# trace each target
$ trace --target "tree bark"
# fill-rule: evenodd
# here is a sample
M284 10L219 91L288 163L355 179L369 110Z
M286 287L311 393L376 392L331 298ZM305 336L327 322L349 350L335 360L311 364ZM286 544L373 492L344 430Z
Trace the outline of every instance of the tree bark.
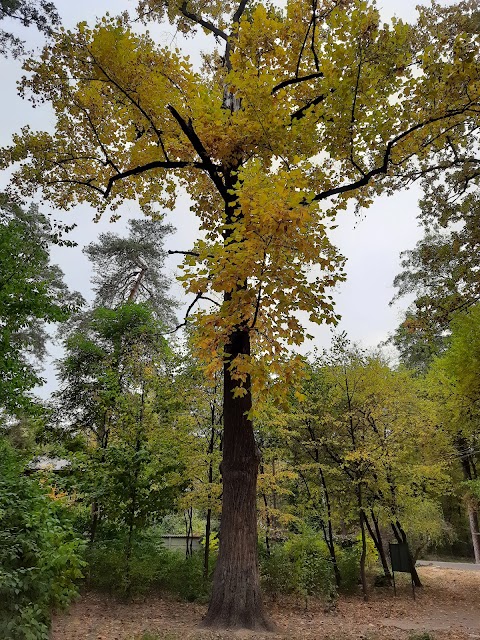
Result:
M237 329L231 336L227 351L227 360L224 366L224 429L222 471L223 485L222 508L219 555L215 570L210 605L202 626L213 628L272 630L273 626L264 613L259 576L257 538L256 487L260 456L255 440L252 422L247 416L252 404L250 381L246 381L245 387L246 393L241 397L234 398L233 391L238 385L238 381L232 379L228 361L237 355L250 353L250 341L248 331Z
M480 563L480 537L478 516L478 512L470 502L468 505L468 513L470 529L472 540L473 549L474 551L475 563Z

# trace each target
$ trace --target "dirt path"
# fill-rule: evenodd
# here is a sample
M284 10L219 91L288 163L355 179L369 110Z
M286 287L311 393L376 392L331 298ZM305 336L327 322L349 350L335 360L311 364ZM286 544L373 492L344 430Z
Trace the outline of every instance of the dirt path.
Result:
M296 603L292 600L267 604L271 614L278 627L278 634L265 634L199 631L197 627L205 610L203 606L153 596L144 601L125 604L94 594L88 594L70 608L67 614L56 616L50 640L140 640L144 632L157 633L159 640L207 640L232 638L258 640L407 640L412 633L429 632L434 640L480 640L480 573L461 572L422 566L420 573L425 586L417 592L417 600L413 602L408 580L401 581L396 599L389 590L373 592L369 602L365 603L357 596L341 597L334 611L326 612L319 601L309 602L306 611L303 603Z

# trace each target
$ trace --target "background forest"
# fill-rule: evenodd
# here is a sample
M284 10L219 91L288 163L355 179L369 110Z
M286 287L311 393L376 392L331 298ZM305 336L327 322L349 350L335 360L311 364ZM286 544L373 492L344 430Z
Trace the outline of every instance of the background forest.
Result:
M184 284L197 301L222 308L217 317L204 306L193 320L180 311L165 270L165 240L174 228L147 203L147 218L130 220L125 235L106 231L84 249L93 270L91 304L67 287L61 269L51 262L52 247L71 247L70 228L11 192L0 195L0 636L14 640L47 639L53 610L68 606L81 590L105 591L127 600L156 590L189 600L208 601L222 533L222 497L225 487L225 409L232 409L225 398L244 398L258 453L257 513L260 578L264 592L273 597L320 598L332 607L339 593L352 591L367 600L372 589L392 585L389 543L407 544L415 582L421 588L414 561L434 555L480 562L480 481L477 470L480 447L480 357L478 152L476 145L478 110L464 118L463 107L428 121L457 118L433 138L415 140L422 148L432 143L437 164L432 170L409 165L408 181L421 179L420 220L425 232L417 246L406 252L395 285L399 299L412 301L390 342L399 355L388 359L384 344L370 351L336 331L328 348L300 356L294 349L303 339L295 308L310 310L312 321L336 324L333 302L325 290L342 280L342 258L326 239L323 217L304 220L303 209L346 189L323 186L308 203L295 185L318 186L310 173L293 177L281 168L268 185L258 164L236 183L225 167L212 169L190 121L183 121L175 106L166 106L198 153L201 160L172 160L163 146L162 131L155 130L169 169L206 170L225 202L225 215L209 228L205 218L219 203L200 177L197 207L209 233L186 257ZM448 26L446 39L456 55L458 47L465 75L477 68L479 9L469 1L440 16ZM48 143L25 130L2 156L3 166L35 156L13 180L24 195L39 178L34 169L49 156ZM0 18L13 16L51 36L59 20L53 4L2 0ZM237 209L247 210L257 196L267 212L280 210L288 221L261 220L257 228L268 228L263 257L247 246L254 234ZM36 396L53 334L64 354L56 363L58 389L45 401ZM284 235L309 266L320 256L326 275L309 282L306 269L282 255ZM361 34L366 47L375 47L389 38L372 21L376 12L360 2L370 22ZM91 117L105 93L85 90L87 120L101 149L105 150ZM241 22L247 33L256 20L270 25L283 19L258 7ZM5 30L0 36L1 53L21 56L24 44ZM307 103L288 118L307 122L325 97L310 99L298 97ZM125 148L134 151L150 133L133 122ZM258 363L245 365L251 348L234 351L240 335L260 335L252 340ZM324 73L299 77L301 52L294 79L276 83L269 96ZM207 92L192 92L192 108L201 124ZM51 58L31 63L33 92ZM423 163L428 152L400 146L399 166L416 153ZM308 134L285 152L313 154ZM72 33L62 32L55 44L66 57L73 42ZM107 182L106 196L122 176L108 155L103 167L118 171ZM369 183L352 175L358 166L345 173L352 191ZM176 136L168 130L169 154L184 152ZM166 536L183 536L181 551L166 548ZM66 109L61 91L52 79L50 98ZM232 122L241 111L225 84ZM41 173L48 193L47 171L64 171L58 158ZM166 209L177 183L168 177L164 202ZM394 36L407 43L409 33L396 23ZM346 126L353 140L355 101ZM360 191L359 202L367 207L373 192ZM76 48L91 36L80 26ZM119 22L114 35L132 44ZM211 67L235 64L234 50L233 63L206 58ZM116 98L115 106L120 120L128 109ZM418 90L414 73L404 96ZM58 207L66 181L59 176ZM313 34L311 64L318 65ZM249 260L262 274L249 276ZM70 120L59 115L59 124L69 130ZM292 180L292 195L280 186ZM181 20L191 19L185 3ZM356 164L349 148L345 162ZM479 92L478 69L472 86ZM228 199L237 190L235 207ZM127 177L143 170L124 170ZM393 92L398 74L389 80ZM386 186L393 191L396 175Z

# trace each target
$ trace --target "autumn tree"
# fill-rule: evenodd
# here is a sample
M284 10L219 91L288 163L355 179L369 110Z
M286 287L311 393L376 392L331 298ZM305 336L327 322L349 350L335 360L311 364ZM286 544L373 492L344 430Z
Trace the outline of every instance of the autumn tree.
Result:
M465 312L454 317L451 323L452 332L447 342L447 347L443 355L434 360L427 375L426 380L428 392L437 405L438 417L450 439L455 452L453 459L460 465L465 485L458 492L463 496L468 516L473 549L476 563L480 563L480 532L478 510L478 498L472 490L478 478L478 447L480 436L479 425L479 412L480 388L478 383L480 344L478 337L480 324L480 307L476 305Z
M259 390L272 373L288 385L295 377L292 359L285 368L280 357L285 345L300 345L305 335L297 312L304 311L311 322L336 322L329 288L342 278L342 259L327 238L335 214L353 202L366 208L378 193L398 188L428 166L451 138L461 148L476 131L479 101L477 36L462 32L462 17L474 13L476 2L464 2L447 9L422 10L416 27L397 21L383 24L376 6L365 0L292 0L281 6L243 1L236 4L143 0L138 7L144 21L169 19L185 35L202 28L212 39L200 72L181 51L156 45L148 34L136 35L126 17L102 19L93 29L84 24L56 36L55 45L27 64L22 91L34 100L50 102L57 117L54 133L34 133L26 127L2 153L3 165L19 161L12 184L26 194L41 187L45 198L63 209L88 201L100 214L108 208L115 211L124 200L136 199L147 213L160 207L173 209L179 188L187 189L200 222L201 237L191 250L184 250L184 289L194 296L188 312L204 297L213 305L195 315L198 331L197 347L210 375L223 368L224 384L223 487L222 536L210 607L204 623L211 626L270 628L262 606L256 551L256 482L259 460L252 422L252 385Z
M399 349L404 362L409 366L425 372L433 358L445 349L445 337L449 334L448 324L455 312L467 309L478 301L480 296L478 227L480 214L479 188L480 184L480 150L478 144L478 119L459 141L455 136L447 136L446 143L435 151L436 161L430 164L426 170L419 169L411 178L421 177L423 195L420 201L419 221L425 233L413 249L404 252L402 259L402 270L395 279L394 285L397 289L396 299L413 294L415 298L392 340ZM465 58L474 58L478 49L478 37L480 22L478 3L470 2L470 10L461 17L461 36L458 31L451 9L443 9L447 25L451 25L449 39L456 38L456 48L463 49ZM426 17L436 11L437 7L426 12Z
M406 371L393 371L379 355L366 352L351 343L342 335L335 340L332 349L312 361L309 366L309 375L303 386L303 398L292 413L291 448L295 455L295 463L306 490L305 502L311 512L316 512L333 564L336 563L336 538L340 529L360 531L363 551L360 570L362 576L366 547L366 537L370 536L377 550L386 578L391 578L384 541L385 531L399 543L416 542L411 547L412 557L429 542L428 528L436 528L436 537L441 537L443 520L438 498L449 488L449 477L446 471L451 450L443 433L436 426L430 404L419 391L418 382ZM424 518L429 510L431 514L429 523ZM418 576L413 572L416 582L421 586Z

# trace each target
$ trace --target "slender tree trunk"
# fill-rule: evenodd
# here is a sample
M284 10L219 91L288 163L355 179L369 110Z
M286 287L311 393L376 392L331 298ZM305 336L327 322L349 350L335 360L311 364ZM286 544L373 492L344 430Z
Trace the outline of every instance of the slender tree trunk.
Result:
M193 526L192 522L193 514L193 507L190 507L184 511L184 516L186 536L186 558L192 557L193 553Z
M102 431L97 437L97 443L101 451L100 464L103 465L106 459L106 451L108 446L109 434L108 417L107 413L104 413L103 420ZM102 513L101 506L97 499L92 502L91 511L90 538L89 541L92 546L94 544L99 523L100 523Z
M261 493L265 508L265 516L266 528L265 537L266 551L268 556L272 555L271 554L270 545L270 534L271 522L269 512L268 500L265 491ZM262 464L260 467L260 473L263 474L264 472L264 468Z
M329 552L332 561L337 588L341 586L341 576L338 565L336 555L333 532L331 506L330 499L325 477L322 467L319 465L319 474L324 493L325 501L327 509L328 531L324 526L324 536ZM317 462L319 461L319 453L317 448L316 452Z
M208 577L209 571L210 542L211 522L212 509L208 507L206 519L205 536L204 564L203 574L205 581Z
M259 463L259 453L255 440L252 422L246 417L252 406L250 380L246 381L246 394L241 397L234 398L233 391L238 385L238 381L232 380L228 362L224 365L224 428L222 472L223 484L222 511L219 556L215 570L210 605L202 626L233 629L242 628L269 631L272 627L264 612L259 577L257 542L256 488ZM228 353L232 359L238 354L250 354L249 332L238 329L230 338Z
M216 423L215 408L215 403L211 402L211 425L210 438L208 450L209 458L208 480L209 488L213 483L213 479L214 475L213 470L213 454L215 442ZM210 543L212 509L210 506L209 506L207 510L205 534L204 568L203 573L205 581L208 577L209 571ZM208 499L208 504L211 503L212 496L209 490Z
M364 601L368 601L368 591L365 566L366 562L366 558L367 548L366 543L365 522L365 518L363 510L360 505L359 517L360 521L361 535L361 539L362 549L360 561L360 576ZM361 497L359 497L359 502L361 506Z
M474 457L470 453L471 447L466 439L462 437L457 437L456 442L456 447L460 457L463 473L465 480L470 481L477 478L477 471ZM467 510L473 550L474 551L475 563L480 563L480 537L478 515L478 511L467 497Z
M392 577L389 566L380 530L378 524L378 522L372 510L372 520L375 528L375 532L371 525L367 516L365 516L365 522L370 536L376 548L380 558L385 577L390 584Z
M90 534L89 541L92 546L94 542L100 518L100 507L99 503L95 500L92 504L91 509L91 513Z
M470 529L472 540L473 549L474 551L475 563L480 563L480 536L478 515L477 511L471 503L468 503L468 513Z

